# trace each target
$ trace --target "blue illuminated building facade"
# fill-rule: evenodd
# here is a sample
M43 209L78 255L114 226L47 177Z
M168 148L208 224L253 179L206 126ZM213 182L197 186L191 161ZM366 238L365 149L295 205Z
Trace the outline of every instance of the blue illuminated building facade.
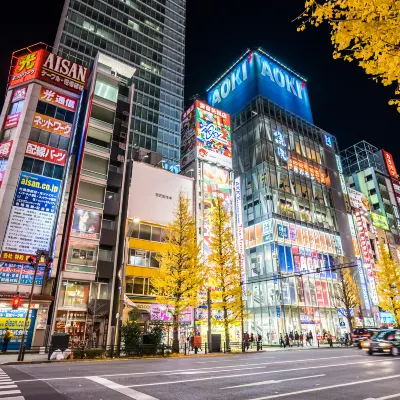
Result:
M313 125L311 111L305 79L263 51L259 49L255 51L248 51L219 79L207 90L209 103L231 114L232 122L233 160L236 192L240 191L242 209L236 211L242 215L245 247L247 290L247 308L251 315L245 330L254 333L262 333L264 343L278 344L281 334L312 332L314 339L322 337L326 330L334 336L342 335L347 328L337 300L339 290L338 271L331 267L355 260L348 219L349 207L336 138ZM370 307L367 300L363 306L367 315Z

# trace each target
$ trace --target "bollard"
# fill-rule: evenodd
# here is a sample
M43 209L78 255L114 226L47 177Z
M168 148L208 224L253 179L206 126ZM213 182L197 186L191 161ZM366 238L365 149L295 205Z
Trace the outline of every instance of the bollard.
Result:
M164 358L164 343L162 343L162 355Z
M207 354L207 342L205 342L205 354Z
M319 343L319 339L317 337L317 341L318 349L320 347Z
M187 355L187 346L185 341L184 348L184 354Z
M223 352L226 353L226 344L224 341L224 347L223 345L224 349Z
M48 361L50 361L52 347L50 346L49 345L48 352Z

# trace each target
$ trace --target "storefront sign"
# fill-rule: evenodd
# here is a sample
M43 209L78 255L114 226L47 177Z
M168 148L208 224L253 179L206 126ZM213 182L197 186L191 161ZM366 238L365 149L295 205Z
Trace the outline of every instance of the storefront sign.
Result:
M38 321L37 319L36 329L46 329L47 327L48 316L49 310L49 305L43 304L42 303L39 307L39 309L37 315Z
M14 89L12 98L11 103L14 103L25 99L26 97L28 87L23 87L21 88Z
M9 86L14 86L18 84L36 79L48 82L68 90L79 94L83 91L89 72L87 68L42 49L22 56L18 59L10 79Z
M64 166L66 163L67 156L67 152L61 149L55 148L42 144L37 143L30 140L28 140L27 146L25 151L25 155L31 157L59 165Z
M381 324L390 325L396 324L395 323L395 319L392 313L388 312L380 312L380 316L379 314Z
M243 219L242 214L242 195L241 188L240 177L235 178L235 203L236 209L237 237L238 251L240 259L241 273L243 298L245 299L247 291L246 276L245 250L244 231Z
M3 252L12 252L26 254L35 254L38 249L49 250L58 202L60 191L61 181L54 179L24 172L21 172L12 207L3 245Z
M389 228L386 217L381 215L374 212L371 212L371 216L373 224L377 227L381 228L385 230L389 230Z
M65 95L44 87L42 87L40 92L39 99L40 100L71 111L75 111L77 104L77 99Z
M262 239L263 243L268 243L274 240L274 221L273 219L269 219L269 220L263 222L262 225Z
M0 157L7 157L10 155L13 143L13 141L11 140L9 141L0 143Z
M75 210L72 228L72 235L77 236L84 238L96 239L100 237L101 223L101 214L77 208Z
M369 201L368 200L364 194L355 190L351 188L347 188L348 193L351 207L355 209L361 209L359 210L369 211L370 209Z
M7 115L5 121L3 129L9 129L18 125L20 117L21 112L17 112L17 113L9 115Z
M70 137L72 130L72 124L41 114L35 112L34 117L33 123L32 125L37 128L43 130L60 135L66 137Z
M150 304L150 320L155 321L173 322L173 316L174 308L166 305L160 304ZM179 319L181 323L189 323L193 321L193 311L192 307L188 307L185 311L182 312Z
M392 155L384 150L382 150L382 152L389 175L393 178L398 179L399 176L398 175L394 162Z
M330 182L329 183L329 178L325 170L321 167L315 166L310 162L310 163L304 160L299 156L295 154L292 154L288 162L288 166L289 170L306 177L316 181L322 184L329 186Z

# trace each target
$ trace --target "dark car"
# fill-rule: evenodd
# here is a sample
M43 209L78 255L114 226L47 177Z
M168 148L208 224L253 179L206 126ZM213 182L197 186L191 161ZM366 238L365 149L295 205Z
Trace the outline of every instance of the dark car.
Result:
M357 347L362 348L362 342L363 342L368 339L372 336L373 332L371 329L361 328L358 328L354 329L351 336L352 336L352 342L354 346L359 346Z
M400 346L400 330L394 329L389 329L387 330L383 330L376 333L371 339L368 350L368 354L372 355L375 353L386 353L390 354L394 356L398 356L400 352L399 350Z

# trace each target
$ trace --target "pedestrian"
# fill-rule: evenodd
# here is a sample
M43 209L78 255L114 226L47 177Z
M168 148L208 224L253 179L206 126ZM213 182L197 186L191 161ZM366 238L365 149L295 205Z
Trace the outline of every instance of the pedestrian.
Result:
M5 329L4 337L3 335L3 340L2 353L5 353L7 351L9 342L13 336L13 335L7 326Z
M311 329L308 334L308 341L310 346L312 346L313 339L313 335Z
M282 332L280 335L280 347L281 347L285 348L286 346L285 341L282 335Z
M294 335L297 347L299 347L299 343L300 337L297 330L296 332L295 330L295 335Z
M249 348L249 338L250 338L248 333L247 331L244 335L244 344L247 351Z
M255 334L251 333L250 338L250 342L251 350L253 347L254 339L254 335Z
M330 347L333 347L333 342L331 333L328 331L327 333L327 337L328 343Z
M257 336L257 351L262 350L262 336L260 332Z
M304 345L304 336L302 331L301 330L300 337L300 341L302 348Z
M290 346L291 347L293 347L294 336L293 331L290 331L289 336L290 342L289 340Z
M285 337L285 345L289 347L290 347L290 343L289 336L286 332Z

